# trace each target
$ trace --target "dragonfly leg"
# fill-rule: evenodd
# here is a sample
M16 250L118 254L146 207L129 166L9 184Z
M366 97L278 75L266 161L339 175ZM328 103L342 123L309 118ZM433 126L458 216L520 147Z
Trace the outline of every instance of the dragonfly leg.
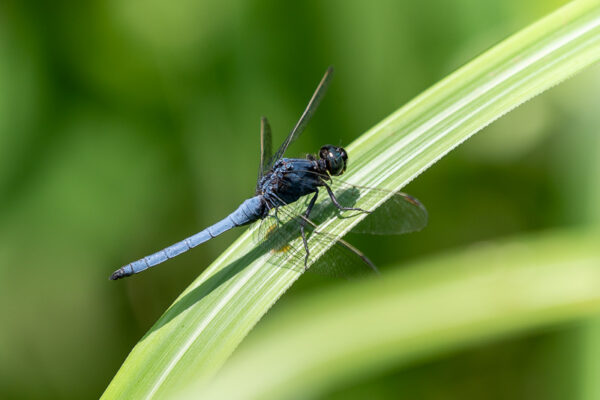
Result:
M333 203L339 210L346 211L358 211L368 213L372 212L361 208L345 207L341 205L338 201L329 185L328 185L324 182L322 182L326 189Z
M300 226L301 234L305 251L305 257L304 268L306 271L307 267L308 259L309 255L309 251L305 231L305 227L311 211L314 206L318 196L318 190L311 199L307 208L304 214L304 218L302 218L300 222Z
M281 224L281 222L278 216L278 211L279 207L274 207L275 211L274 212L274 217L277 222L277 223Z

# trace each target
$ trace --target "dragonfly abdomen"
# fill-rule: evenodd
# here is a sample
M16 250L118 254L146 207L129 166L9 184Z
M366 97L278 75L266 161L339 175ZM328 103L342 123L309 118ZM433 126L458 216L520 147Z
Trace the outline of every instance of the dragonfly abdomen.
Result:
M110 279L115 280L135 274L159 264L207 241L235 227L248 224L257 220L263 217L265 212L266 207L262 196L256 196L243 202L237 209L222 220L212 225L200 232L153 254L133 262L117 270L111 275Z

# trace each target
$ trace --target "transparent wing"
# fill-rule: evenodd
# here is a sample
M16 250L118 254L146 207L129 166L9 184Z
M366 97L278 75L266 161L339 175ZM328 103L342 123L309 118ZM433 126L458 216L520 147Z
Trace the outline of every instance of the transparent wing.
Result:
M266 168L269 161L272 157L272 139L271 128L269 123L266 117L261 117L260 138L260 163L258 173L257 186L258 188L258 183L269 168Z
M271 242L269 248L273 248L284 247L286 243L300 236L299 221L302 213L308 205L309 198L306 196L294 203L278 208L272 208L264 219L260 220L258 229L253 233L253 239L255 243L261 243L265 241Z
M282 157L290 144L298 138L303 131L315 112L327 89L333 76L333 67L330 66L327 70L306 107L297 123L275 154L269 161L266 166L267 170L271 168L275 161L276 161Z
M380 235L403 234L422 230L428 223L428 214L426 208L415 198L405 193L370 187L354 185L334 177L328 183L341 206L348 207L361 208L371 212L350 231L354 233L375 234ZM362 211L341 211L329 200L317 204L311 214L311 219L318 225L325 220L335 214L340 218L352 218L358 215ZM329 197L326 191L322 189L319 196Z
M343 239L334 237L316 230L311 235L309 240L318 241L325 245L329 241L333 241L331 246L319 259L318 257L310 267L308 271L322 275L351 279L368 275L378 275L379 271L367 256Z
M428 214L426 208L415 198L405 193L399 192L390 192L379 189L367 189L364 196L371 199L371 201L383 201L383 203L353 228L350 232L383 235L398 234L403 234L422 230L428 224Z
M310 271L325 275L350 278L361 275L377 272L376 268L366 256L340 237L326 231L320 226L323 222L335 215L339 218L354 218L364 211L340 211L329 198L314 205L310 218L305 218L304 214L311 196L309 195L291 204L271 210L270 215L261 222L256 238L262 242L266 240L276 265L283 265L285 259L292 257L298 261L299 268L304 269L306 252L301 239L300 225L304 221L309 253L306 264L311 266ZM426 226L428 217L425 207L416 199L404 193L353 185L337 179L329 184L338 202L345 207L356 207L373 211L354 227L350 232L376 234L401 234L420 230ZM329 197L326 190L321 189L319 193L320 197ZM328 249L322 257L318 257L324 249Z
M294 241L301 236L299 220L302 218L295 211L300 208L295 204L271 209L267 217L261 220L259 226L255 232L253 238L256 243L265 244L267 249L269 250L276 264L280 265L284 260L282 259L292 256L297 258L300 254L300 250L294 245ZM304 199L300 199L297 203L302 202L302 204Z
M366 256L353 246L339 237L320 231L315 223L303 217L302 213L295 213L293 205L280 207L277 212L277 217L269 218L262 221L269 221L260 225L260 234L267 243L272 255L271 259L274 265L280 266L285 264L284 261L291 258L295 260L299 272L303 272L306 265L310 266L308 271L324 275L349 279L364 275L371 275L378 272L376 267ZM305 232L309 249L308 257L301 239L300 224L305 220Z

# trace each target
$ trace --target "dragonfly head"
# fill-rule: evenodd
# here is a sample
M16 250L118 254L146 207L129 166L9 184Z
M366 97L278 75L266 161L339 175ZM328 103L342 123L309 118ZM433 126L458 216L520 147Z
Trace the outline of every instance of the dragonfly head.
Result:
M337 176L342 174L346 169L347 159L348 159L346 151L343 148L331 145L326 145L320 148L319 155L320 159L324 160L326 168L330 175Z

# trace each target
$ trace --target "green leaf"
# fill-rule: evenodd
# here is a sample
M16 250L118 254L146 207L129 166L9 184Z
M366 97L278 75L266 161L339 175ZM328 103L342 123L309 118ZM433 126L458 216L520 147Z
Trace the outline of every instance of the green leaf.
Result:
M600 237L596 232L559 232L536 237L516 238L507 243L479 245L458 253L437 257L396 269L381 279L364 280L344 287L312 294L290 305L258 328L208 386L193 385L186 393L193 398L241 398L252 399L315 398L343 382L392 366L402 365L414 360L477 345L486 340L597 314L600 310L600 250L597 245Z
M351 164L343 179L353 183L396 190L400 189L440 158L475 133L513 108L571 76L600 58L600 5L595 1L582 1L569 4L503 42L426 91L363 135L347 148ZM274 266L275 259L265 246L253 244L251 228L237 240L197 279L190 285L134 348L104 394L104 398L148 398L165 395L193 381L206 380L213 376L249 331L296 279L300 276L302 260L293 258ZM331 232L342 234L358 223L361 217L350 219L331 218L323 222ZM366 196L358 200L358 206L371 208L379 206ZM327 250L323 247L310 247L315 257Z

